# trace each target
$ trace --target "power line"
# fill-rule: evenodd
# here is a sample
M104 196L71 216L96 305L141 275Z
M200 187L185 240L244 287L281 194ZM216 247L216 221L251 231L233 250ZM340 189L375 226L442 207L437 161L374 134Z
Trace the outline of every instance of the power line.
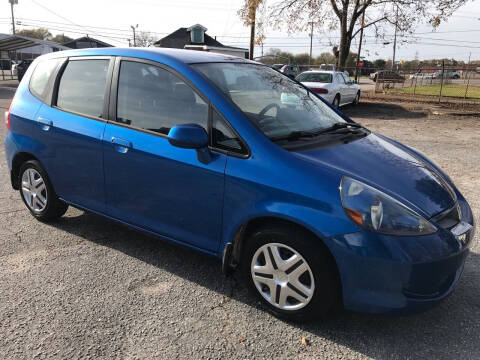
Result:
M49 23L53 24L62 25L72 25L66 23L51 21L41 20L26 18L17 17L18 20L25 20L31 22ZM100 29L113 30L120 31L129 32L131 31L127 29L123 29L104 27L85 25L74 25L76 26L84 28L93 28Z
M93 32L94 30L89 29L100 29L118 31L129 33L131 31L128 29L121 29L115 28L94 26L84 25L77 24L53 12L52 13L65 19L70 22L69 24L60 22L41 20L26 18L17 18L20 20L27 20L31 22L50 23L60 25L66 25L70 26L73 25L84 29ZM418 37L414 35L431 34L452 33L475 32L480 31L480 29L473 29L469 30L448 31L442 32L421 32L408 34L398 35L404 37ZM247 35L217 35L217 37L224 38L234 38L239 39L243 38L247 39L250 37ZM290 37L280 36L269 36L268 39L287 39ZM170 33L162 32L148 31L149 33L161 35L166 35ZM309 37L293 37L290 39L297 39L295 40L305 39L309 39ZM377 38L377 36L373 35L364 35L364 37ZM338 36L327 36L330 38L336 39L341 38ZM393 37L393 34L385 34L384 37ZM438 39L438 40L453 41L457 41L458 40L444 39ZM111 33L114 34L119 35L119 33ZM0 18L1 19L10 19L8 18ZM433 40L437 40L437 39L431 38ZM461 41L464 42L469 42L467 41Z
M66 32L70 32L71 33L84 35L89 33L88 31L84 31L72 30L65 30L64 28L50 27L49 26L49 30L54 30ZM123 37L107 35L104 35L97 33L94 34L98 37L111 39L115 40L116 39L120 39L124 41L126 41L126 37L125 36ZM36 27L36 25L31 25L22 23L22 26L31 27Z
M80 25L61 15L50 9L39 3L35 0L31 0L33 3L40 7L56 16L65 20L79 27L84 28L84 27ZM99 35L93 31L92 32L97 35Z

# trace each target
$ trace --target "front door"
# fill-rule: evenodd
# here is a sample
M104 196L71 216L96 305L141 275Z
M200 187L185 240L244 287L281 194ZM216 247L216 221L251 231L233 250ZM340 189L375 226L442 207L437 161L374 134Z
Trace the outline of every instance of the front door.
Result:
M105 183L107 199L107 213L117 219L170 238L187 243L206 250L215 251L220 240L226 155L213 153L211 161L206 165L199 161L195 150L175 147L169 143L166 136L173 125L194 123L207 128L209 110L207 102L175 73L154 63L129 60L122 60L117 64L118 81L114 120L106 126L104 141Z
M349 94L348 85L347 85L343 76L341 73L336 73L335 75L337 84L338 84L341 97L340 103L343 104L347 103L349 98Z

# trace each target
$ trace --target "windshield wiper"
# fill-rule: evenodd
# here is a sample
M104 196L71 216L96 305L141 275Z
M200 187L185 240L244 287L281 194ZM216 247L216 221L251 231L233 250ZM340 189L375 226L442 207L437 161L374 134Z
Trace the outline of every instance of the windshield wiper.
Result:
M305 131L301 130L303 131L293 131L285 135L270 137L270 140L275 141L285 140L289 141L293 141L302 138L307 138L316 136L319 132L319 130L309 131Z
M338 131L336 130L344 129L351 130L351 128L356 128L354 129L363 128L363 126L359 124L355 123L350 123L346 122L344 123L336 123L330 127L323 129L322 130L317 132L317 134L326 133L330 133Z
M337 123L332 126L327 128L308 130L310 131L293 131L285 135L278 136L274 137L270 137L270 140L275 141L279 141L283 140L290 141L294 141L303 138L312 138L319 135L323 134L332 133L341 133L337 130L346 129L347 132L351 132L353 129L364 128L360 124L354 123Z

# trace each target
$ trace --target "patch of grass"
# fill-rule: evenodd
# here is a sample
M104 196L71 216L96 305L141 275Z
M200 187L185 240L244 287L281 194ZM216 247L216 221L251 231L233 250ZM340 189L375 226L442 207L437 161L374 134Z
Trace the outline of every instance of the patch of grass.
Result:
M428 85L418 86L417 85L416 90L414 86L401 88L386 89L387 92L405 94L410 94L423 95L438 96L440 92L440 84L432 84ZM444 84L442 91L442 96L449 97L458 97L463 98L465 94L466 85L460 84ZM480 99L480 87L476 86L468 86L467 98Z

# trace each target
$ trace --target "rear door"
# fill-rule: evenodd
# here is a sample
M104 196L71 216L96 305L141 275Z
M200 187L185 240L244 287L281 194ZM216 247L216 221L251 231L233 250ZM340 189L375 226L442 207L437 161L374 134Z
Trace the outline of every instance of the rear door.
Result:
M104 141L105 179L108 214L122 221L156 233L212 252L216 251L220 239L226 154L212 151L212 160L206 164L199 161L195 150L178 148L168 143L167 134L174 125L194 123L209 129L209 105L207 100L176 72L158 63L133 59L117 59L114 78L118 80L112 88L110 115L111 119L106 128Z
M76 205L99 212L104 212L105 206L102 141L106 123L107 105L105 101L109 88L113 63L109 57L78 57L68 59L63 65L59 72L54 87L52 106L43 104L36 116L36 120L40 128L44 143L48 143L44 159L47 170L58 196Z

